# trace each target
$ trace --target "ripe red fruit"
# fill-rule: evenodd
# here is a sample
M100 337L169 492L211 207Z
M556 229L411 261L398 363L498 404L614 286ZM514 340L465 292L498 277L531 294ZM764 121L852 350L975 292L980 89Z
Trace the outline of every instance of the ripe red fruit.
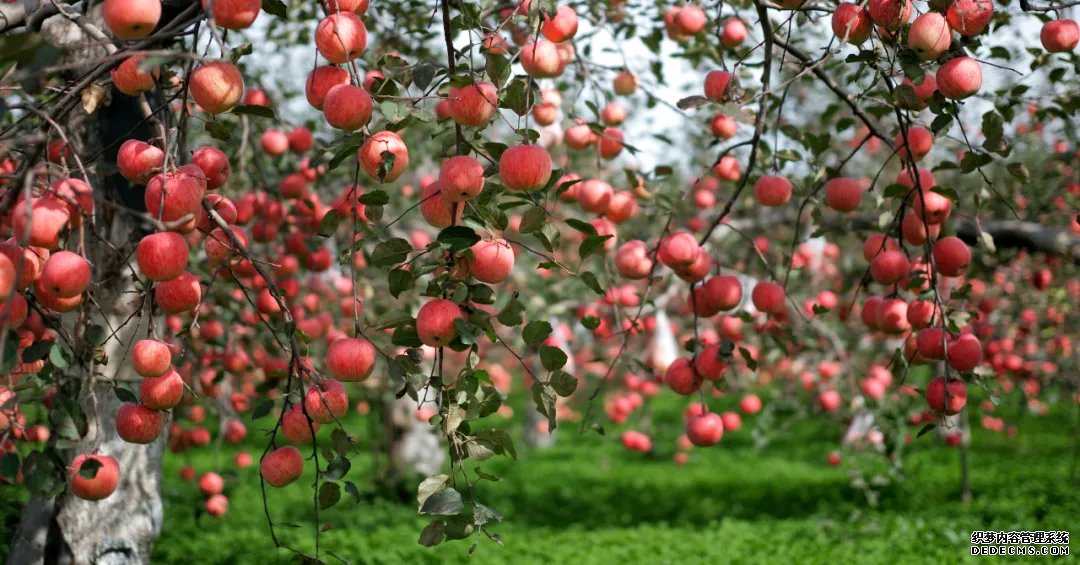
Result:
M228 498L222 494L214 494L207 499L204 506L207 514L213 517L220 517L227 513L228 509Z
M131 139L124 142L118 150L117 159L117 166L121 175L133 183L144 184L149 180L154 170L160 168L164 161L164 153L160 148L138 140Z
M215 24L224 28L234 30L244 29L250 27L257 17L262 7L262 0L212 0L212 11ZM207 6L209 0L202 0L204 11Z
M721 440L724 430L723 421L720 415L714 412L710 412L703 415L691 416L687 422L686 433L691 443L699 447L708 447L716 444Z
M514 266L515 258L514 252L509 243L502 238L494 237L490 239L483 239L475 244L470 248L471 256L466 261L470 273L479 281L490 284L497 284L503 282L510 274Z
M129 443L148 444L154 441L158 436L164 424L163 413L140 404L126 403L119 408L116 417L116 429L120 438Z
M330 62L336 64L343 64L362 56L367 46L367 32L364 22L355 14L351 12L337 12L327 16L318 24L315 34L315 43L318 51Z
M355 13L358 15L364 15L368 9L369 5L369 0L320 0L320 3L325 13L329 14L341 11L346 11Z
M286 446L277 449L266 455L260 462L260 476L270 485L278 488L286 486L300 477L303 471L304 462L299 450L292 446Z
M696 392L700 387L702 383L702 377L696 373L689 358L682 357L675 360L668 368L665 374L664 380L674 392L685 396Z
M164 374L158 377L145 377L140 384L140 402L147 407L156 410L167 410L176 407L183 398L185 387L182 377L174 370L167 370Z
M934 137L932 133L925 128L918 126L913 126L907 130L907 143L905 143L904 132L898 132L894 142L897 148L898 156L905 161L913 159L919 161L932 149Z
M921 330L930 326L932 322L936 320L939 313L937 306L932 300L914 300L908 305L906 317L908 322L913 329Z
M733 432L738 430L741 426L741 417L737 412L727 411L720 414L725 432Z
M173 232L158 232L144 237L139 243L136 250L136 259L140 269L150 280L160 282L172 280L184 273L188 265L189 247L184 237Z
M284 154L288 149L288 138L286 134L278 130L271 129L264 132L260 138L260 143L263 150L268 154L272 156L279 156Z
M132 366L136 373L143 377L159 377L171 368L171 351L165 343L155 339L145 339L137 342L132 349L131 356Z
M545 39L529 43L520 50L520 62L528 75L538 78L554 78L562 74L565 64L561 58L555 44Z
M951 30L944 16L936 12L927 12L917 17L909 29L908 36L908 46L924 61L935 60L951 46Z
M713 344L703 348L694 359L693 367L696 372L701 378L712 381L716 381L722 378L727 369L727 365L721 356L719 345Z
M204 495L208 496L221 493L224 488L224 480L219 474L212 472L207 472L202 475L199 480L199 488Z
M303 406L296 404L286 411L283 417L281 426L283 434L288 442L299 445L303 445L310 444L313 440L312 430L317 432L322 424L314 421L309 422L303 411Z
M603 159L608 160L612 159L619 155L624 148L624 137L621 131L612 127L605 127L599 138L599 149L600 155Z
M750 297L756 309L764 313L779 313L784 309L785 293L784 288L780 285L776 283L765 281L759 281L755 286Z
M1080 25L1075 21L1071 19L1060 19L1046 22L1043 26L1040 32L1040 40L1045 50L1051 53L1068 52L1074 50L1080 42Z
M150 214L164 222L176 222L188 216L192 218L191 225L194 226L201 208L201 201L205 193L205 184L202 178L203 172L197 165L186 165L174 172L155 175L148 181L144 194L144 205Z
M444 199L452 203L465 202L474 198L482 191L485 183L484 168L477 160L469 156L459 155L448 159L440 166L439 182Z
M910 264L907 258L903 252L896 250L886 251L876 256L871 262L870 269L870 273L876 282L883 285L892 285L897 283L909 275L910 269Z
M971 37L982 33L988 26L993 16L994 10L992 0L956 0L949 5L946 15L950 27L961 35Z
M709 71L705 78L704 89L705 97L713 101L720 102L724 102L732 76L730 72L719 70Z
M641 279L647 277L653 266L653 262L649 255L649 250L647 244L640 240L631 240L620 246L615 256L616 268L621 276L631 279Z
M983 359L983 350L982 345L979 340L974 334L968 333L962 333L949 343L946 355L949 366L955 370L964 372L973 370Z
M91 272L89 264L81 255L65 250L54 253L47 259L39 276L41 284L47 287L50 293L62 298L72 298L82 294L90 284Z
M433 347L442 347L447 345L457 337L457 330L454 324L455 320L466 318L458 304L446 299L432 299L423 305L417 313L416 327L419 338L423 344Z
M762 407L762 403L760 399L757 395L747 395L740 400L739 407L742 412L748 415L753 415L760 411Z
M960 380L953 379L948 381L947 386L945 377L937 377L930 381L925 392L925 398L931 410L938 414L953 415L958 414L966 404L967 396L966 384Z
M74 458L68 471L70 482L70 488L73 495L81 499L95 501L107 498L115 491L120 479L120 471L118 463L113 457L97 454L80 454Z
M728 49L732 49L742 44L746 39L748 35L748 30L746 24L741 20L737 18L731 18L724 23L721 34L721 44Z
M163 282L155 286L155 303L164 311L169 314L176 314L190 310L199 304L201 297L201 288L199 280L196 276L187 271L174 279Z
M710 278L702 287L702 296L709 307L718 311L727 311L736 308L742 301L743 288L740 281L736 276L725 275Z
M938 272L945 276L953 277L960 276L966 271L971 261L971 252L966 243L954 236L950 236L938 240L933 247L933 256Z
M933 224L928 228L916 212L912 211L905 214L901 224L901 230L903 235L904 241L911 245L918 246L924 244L929 237L936 237L940 231L940 224Z
M325 98L331 89L337 86L351 84L351 77L346 69L334 66L321 66L315 68L308 74L305 85L305 92L308 102L315 108L320 110L324 108Z
M576 35L578 28L578 16L572 7L563 5L558 7L553 17L545 12L543 17L544 21L541 30L542 34L551 42L558 43L568 40Z
M441 185L437 182L433 182L422 189L421 200L419 206L422 215L427 222L434 227L442 229L450 226L453 222L453 204L446 200L441 191ZM457 211L457 219L460 220L464 206L458 206Z
M450 113L455 122L463 126L480 127L487 125L497 111L498 103L498 91L492 84L485 82L479 82L475 84L452 88L449 93Z
M203 64L192 72L188 80L188 86L190 94L199 107L208 113L216 115L228 111L238 104L243 96L244 86L243 77L235 65L221 60L209 63Z
M605 213L605 218L616 224L620 224L637 214L638 209L637 202L634 194L628 191L613 192L608 208Z
M151 33L157 25L161 17L162 7L160 0L106 0L102 6L102 16L107 27L120 40L130 40L145 37Z
M921 193L917 192L911 196L912 211L920 221L924 221L933 226L937 226L946 220L951 214L951 208L952 204L949 198L942 194L929 189L924 189Z
M825 185L825 196L826 204L835 211L844 212L854 211L860 203L863 191L861 184L857 179L842 177L830 179Z
M685 269L694 263L703 250L690 232L678 232L663 239L660 244L657 255L661 263L675 270Z
M358 151L358 159L365 172L370 176L383 182L391 182L397 179L406 169L409 163L409 157L408 148L396 133L389 131L380 131L367 139ZM393 155L392 162L383 157L383 153L389 153Z
M552 173L552 160L549 153L544 147L537 145L521 145L507 148L501 156L499 162L499 174L503 184L511 191L526 191L537 190L545 187L549 181Z
M333 127L348 131L355 131L368 125L372 114L373 104L371 97L363 88L349 84L338 84L328 90L323 100L323 113L327 123Z
M287 135L287 139L290 149L296 153L304 153L310 150L314 147L314 138L312 132L306 127L301 126L292 129Z
M603 214L607 211L614 193L613 188L607 183L598 179L588 179L576 185L578 186L577 197L579 205L586 211L596 214Z
M333 379L325 379L311 385L307 390L304 402L304 408L311 420L321 423L330 423L348 413L349 403L347 392L343 384Z
M70 211L67 205L51 198L35 198L30 203L31 215L28 220L25 210L25 203L19 202L18 211L11 216L12 230L19 243L47 249L55 249L59 244L60 233L70 224Z
M713 135L722 139L729 139L735 135L737 131L737 122L732 118L724 114L716 114L711 120L710 125Z
M359 382L368 378L374 369L376 362L377 351L371 342L362 338L340 338L331 342L327 349L326 358L326 368L328 373L337 380L345 382Z
M832 390L828 390L819 394L818 401L819 406L826 412L832 412L839 408L842 403L842 398L838 391Z
M904 333L910 329L910 325L907 320L907 310L908 306L907 302L898 298L883 299L879 304L875 313L877 319L876 323L876 327L885 333L896 334Z
M873 29L873 23L868 10L855 3L843 2L836 7L832 17L832 29L836 37L854 45L859 45L869 39Z
M784 205L790 200L792 193L792 185L785 177L779 176L762 176L755 184L754 189L755 197L760 205L768 207L776 207Z
M617 102L611 102L604 107L601 113L601 118L604 123L608 125L615 126L622 124L626 119L628 115L626 108Z
M896 31L910 19L912 11L912 3L908 0L870 0L868 8L871 19L875 24L889 31Z
M227 157L223 152L216 148L212 147L202 147L194 151L192 158L192 163L198 166L203 173L206 181L206 189L213 190L224 185L230 174L230 165Z
M146 57L142 55L134 55L127 58L109 73L115 87L119 91L130 96L135 96L155 88L155 80L158 75L157 67L149 68L145 70L139 68Z
M946 350L945 339L947 336L941 328L935 327L930 327L919 332L916 339L917 353L926 359L933 360L943 360L946 355Z
M936 73L936 80L938 89L944 97L954 100L961 100L976 94L982 87L982 75L981 66L979 62L969 57L957 57L943 64Z
M827 463L831 466L835 467L840 465L841 461L841 456L837 451L833 451L828 454L827 459Z
M613 89L616 94L626 96L633 94L637 90L638 82L636 76L632 73L628 71L620 71L615 77L613 81Z

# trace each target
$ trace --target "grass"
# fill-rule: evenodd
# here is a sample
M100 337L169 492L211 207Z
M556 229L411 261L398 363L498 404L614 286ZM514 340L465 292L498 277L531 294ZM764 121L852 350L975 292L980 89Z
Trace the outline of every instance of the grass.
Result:
M851 487L850 469L827 467L824 456L836 446L840 431L823 423L802 422L787 437L756 450L746 429L727 435L718 447L694 451L688 465L673 465L670 450L651 456L625 452L614 438L577 434L576 428L563 430L556 448L519 452L519 462L487 461L482 467L505 478L499 483L482 482L476 498L501 512L506 520L494 528L506 545L502 548L484 538L470 559L466 557L472 541L452 542L434 549L419 547L417 538L426 521L416 515L416 507L376 497L357 503L347 494L338 505L323 512L322 548L355 563L552 563L838 563L948 562L1002 559L968 556L971 530L1068 530L1080 522L1080 492L1070 474L1076 461L1070 436L1074 416L1059 404L1045 418L1024 417L1017 437L975 429L971 456L972 503L959 503L959 454L930 435L919 439L904 455L905 479L881 488L878 507L869 507L862 492ZM232 451L202 452L167 459L164 470L166 520L154 557L155 563L269 563L287 561L289 553L272 547L262 509L255 467L226 476L230 513L219 519L196 515L202 500L195 485L177 479L180 467L189 460L199 471L231 468ZM298 483L269 493L271 511L278 522L293 522L297 527L279 526L280 535L288 543L311 551L313 538L311 489ZM348 477L362 488L369 471L359 457ZM243 448L257 455L260 449L254 440ZM681 409L673 402L665 410ZM366 428L358 422L349 429Z

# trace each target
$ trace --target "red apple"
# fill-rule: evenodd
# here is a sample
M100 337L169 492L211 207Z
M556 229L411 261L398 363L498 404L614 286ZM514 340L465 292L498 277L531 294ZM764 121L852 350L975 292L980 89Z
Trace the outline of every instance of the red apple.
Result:
M368 378L372 373L376 363L377 351L370 341L362 338L343 338L332 341L327 349L326 358L326 368L328 373L337 380L345 382L360 382Z
M465 320L465 314L456 303L446 299L432 299L425 303L418 312L416 324L417 332L422 343L431 347L442 347L447 345L458 336L454 322L459 319Z
M260 463L260 476L270 485L278 488L286 486L300 477L303 472L304 460L298 449L292 446L285 446L272 451L263 458Z
M199 107L211 114L221 114L231 109L239 103L243 95L244 87L243 77L235 65L222 61L216 61L201 65L192 72L188 80L188 86L190 94Z
M83 500L96 501L108 498L116 489L120 479L120 471L118 463L113 457L97 454L80 454L74 458L68 471L70 482L70 488L73 495Z

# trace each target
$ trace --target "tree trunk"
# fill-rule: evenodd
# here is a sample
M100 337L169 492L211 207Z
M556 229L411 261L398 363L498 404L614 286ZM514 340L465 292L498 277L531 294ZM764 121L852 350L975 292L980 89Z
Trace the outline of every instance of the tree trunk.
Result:
M94 304L85 307L92 323L106 328L106 335L116 334L102 346L106 363L68 369L81 372L79 402L88 419L88 431L64 457L69 462L77 453L96 452L116 458L121 471L121 480L111 497L94 502L78 499L66 491L53 500L34 500L28 503L9 549L8 563L22 565L41 563L99 564L103 565L149 563L153 546L161 530L163 515L160 493L161 461L166 438L166 430L150 445L136 445L121 440L116 433L115 416L122 403L114 391L113 380L131 390L138 390L138 377L130 368L129 351L133 341L143 336L148 315L133 315L140 303L133 284L133 266L128 263L144 230L132 215L98 204L96 218L98 235L93 235L94 225L85 225L83 235L86 254L94 269ZM62 121L73 151L85 158L105 150L98 162L86 164L97 200L106 199L142 212L142 187L134 187L115 172L115 156L120 143L127 138L150 139L150 133L136 100L115 92L91 115L78 106ZM42 36L50 43L65 50L66 62L96 64L105 51L91 41L79 28L61 16L53 16L42 27ZM78 315L66 314L62 324L69 329ZM70 238L76 242L81 235L74 229ZM101 22L97 8L90 18ZM76 344L81 333L76 329Z

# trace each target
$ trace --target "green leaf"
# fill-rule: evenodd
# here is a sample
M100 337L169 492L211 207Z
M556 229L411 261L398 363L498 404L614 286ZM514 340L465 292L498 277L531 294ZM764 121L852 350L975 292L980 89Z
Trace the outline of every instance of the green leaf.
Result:
M443 540L445 536L444 530L445 526L444 522L440 520L435 520L430 523L422 530L418 543L425 547L433 547L440 544Z
M231 112L235 114L246 115L274 120L278 119L273 109L269 107L258 105L239 105L234 107Z
M268 415L272 410L274 406L274 401L270 399L264 399L257 404L253 412L251 417L253 421Z
M492 429L483 430L476 433L474 437L478 440L486 442L492 445L496 453L510 456L511 458L516 460L517 456L511 436L506 431L492 428Z
M562 368L566 363L568 359L567 355L561 348L549 346L543 346L540 350L541 363L547 371L554 371Z
M557 425L556 418L556 407L555 409L556 396L551 386L540 382L535 382L531 388L532 397L539 413L547 417L549 425L549 433L555 430Z
M32 363L46 358L51 355L51 350L55 342L51 340L40 340L33 343L22 352L22 361L25 363Z
M580 274L581 280L594 292L598 295L603 295L604 291L599 282L595 274L587 271Z
M127 403L139 403L139 398L133 391L126 387L118 385L114 387L114 392L120 401Z
M95 478L98 471L103 465L99 460L92 458L85 458L81 464L78 473L83 479L91 479Z
M917 434L916 439L921 437L935 428L937 424L930 423L923 426Z
M612 235L589 235L581 244L578 251L580 260L583 260L597 251L603 248L607 241L613 237Z
M515 297L501 310L497 316L497 320L502 324L509 327L520 325L523 320L522 314L525 310L524 305Z
M493 84L498 87L502 86L509 77L511 70L511 62L509 58L499 55L495 55L488 53L486 56L486 71Z
M752 355L749 350L743 347L739 347L739 352L742 357L746 363L748 368L752 371L756 371L758 366Z
M546 321L532 321L527 324L524 329L522 335L524 342L529 346L535 346L539 344L549 337L553 330L552 326Z
M339 226L340 220L340 215L336 209L332 209L326 213L320 222L318 230L318 235L325 238L334 235Z
M413 248L410 242L402 238L395 238L384 242L380 242L375 248L371 256L371 264L376 267L396 265L405 261Z
M390 201L389 195L383 190L373 190L375 191L368 192L362 195L357 198L358 203L368 206L383 206L389 203Z
M464 226L452 226L442 230L437 237L438 243L449 249L451 253L459 253L469 248L476 243L480 241L480 236L471 228Z
M533 206L522 215L522 219L519 228L519 233L526 234L534 232L542 228L547 217L547 212L544 208L537 206Z
M429 515L435 515L452 516L460 514L464 508L462 496L458 491L448 486L430 495L422 504L419 513Z
M341 497L340 486L334 482L324 482L320 487L318 495L318 500L320 509L327 509L337 504Z
M578 231L587 235L588 236L594 236L598 235L596 228L591 224L575 218L569 218L565 220L566 224Z
M436 73L436 66L428 62L422 62L417 64L413 71L413 81L421 90L426 90L433 80Z
M204 129L215 139L223 141L231 141L233 129L229 124L221 121L209 121L205 123Z
M389 291L396 300L402 292L412 289L415 285L415 276L412 271L399 268L392 269L388 276Z
M281 19L287 19L287 6L280 0L263 0L262 5L262 10Z
M555 393L563 397L568 397L574 393L578 385L578 379L569 373L561 370L554 373L550 381L551 386Z

